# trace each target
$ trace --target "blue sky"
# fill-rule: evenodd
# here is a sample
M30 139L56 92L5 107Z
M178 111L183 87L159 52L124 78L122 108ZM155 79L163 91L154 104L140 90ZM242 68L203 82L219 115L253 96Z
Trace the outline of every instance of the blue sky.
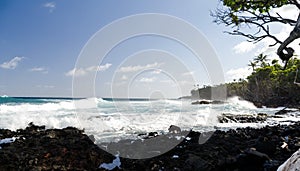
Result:
M51 96L68 97L72 96L72 82L73 76L80 76L92 71L98 71L95 80L95 95L102 97L122 97L126 96L137 97L176 97L188 94L195 84L205 85L210 84L205 68L195 61L195 56L177 42L158 36L144 36L133 38L119 44L107 55L103 61L95 66L74 70L77 59L84 46L93 35L103 27L120 18L143 13L156 13L165 14L180 18L193 25L202 32L215 50L221 64L225 79L229 81L236 77L243 77L243 73L248 73L247 64L257 52L254 46L246 43L244 38L231 36L222 32L228 29L221 25L216 25L210 15L210 11L221 5L218 0L204 1L193 0L186 2L177 0L151 1L117 1L113 0L107 1L93 1L83 2L78 0L68 1L53 1L31 0L26 1L14 0L1 0L0 5L0 95L19 96ZM158 49L173 54L178 57L160 57L150 53L132 57L135 53L149 49ZM122 88L122 83L127 82L133 77L129 88L127 83ZM182 70L176 64L184 66ZM132 74L132 70L140 74ZM172 80L177 80L176 84Z

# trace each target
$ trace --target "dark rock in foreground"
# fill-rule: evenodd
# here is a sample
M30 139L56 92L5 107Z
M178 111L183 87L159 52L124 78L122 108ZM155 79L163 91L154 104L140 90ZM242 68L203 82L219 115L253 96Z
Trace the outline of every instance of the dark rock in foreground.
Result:
M130 154L139 155L140 149L159 152L165 140L172 140L175 144L171 150L152 158L138 160L120 157L121 168L117 167L113 170L215 170L219 171L234 170L253 170L258 171L263 170L270 171L274 170L300 148L300 123L296 123L288 126L268 126L260 129L246 128L242 128L235 130L230 130L226 132L217 130L211 136L204 144L199 144L200 133L192 131L183 131L179 133L171 133L163 135L155 135L136 140L122 140L117 143L104 143L97 146L80 130L70 127L62 129L47 129L32 124L24 130L13 131L0 129L0 140L13 137L17 137L14 142L10 143L0 144L0 170L102 170L97 167L104 163L111 163L116 157L99 148L105 146L107 150L115 154ZM149 146L153 149L146 145L152 142L157 146Z
M72 170L96 170L100 163L106 162L110 162L114 157L102 150L90 140L88 136L83 134L83 131L70 127L62 129L51 129L45 130L45 127L36 126L31 124L30 126L23 130L18 130L15 132L8 130L0 130L0 139L13 137L17 137L15 142L7 144L1 144L2 149L0 149L0 170Z

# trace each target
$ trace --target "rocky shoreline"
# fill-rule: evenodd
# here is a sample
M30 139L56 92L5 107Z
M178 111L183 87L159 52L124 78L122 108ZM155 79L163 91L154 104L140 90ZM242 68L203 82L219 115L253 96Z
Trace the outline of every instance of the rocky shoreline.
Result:
M70 127L62 129L47 129L43 126L38 126L31 124L26 128L15 131L4 129L0 129L0 170L105 170L106 167L99 168L99 166L110 166L116 170L214 170L218 171L231 170L254 170L258 171L262 170L271 171L275 170L295 152L300 148L300 121L290 125L285 125L267 126L260 129L248 128L239 128L235 130L223 131L217 130L211 134L210 138L205 143L199 143L199 139L203 134L193 131L172 132L162 135L155 133L148 133L139 139L133 140L123 140L113 143L106 143L95 145L92 137L87 136L83 131L76 128ZM155 157L144 159L135 159L125 158L123 154L133 155L137 158L142 149L146 152L150 152L157 151L158 153ZM159 150L163 148L163 145L166 140L170 140L175 143L173 148L165 153L159 154ZM148 145L155 142L156 146L150 146ZM119 153L120 157L113 155ZM111 154L102 149L112 152ZM115 162L118 164L112 167Z

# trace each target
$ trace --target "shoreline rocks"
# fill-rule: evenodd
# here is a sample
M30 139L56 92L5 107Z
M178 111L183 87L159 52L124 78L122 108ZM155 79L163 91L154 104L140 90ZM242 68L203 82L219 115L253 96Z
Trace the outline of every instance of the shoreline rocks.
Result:
M191 103L193 105L198 105L213 104L222 104L227 103L225 101L215 100L210 101L212 100L198 100Z
M267 126L259 129L249 128L241 128L225 131L217 130L211 134L210 138L206 142L199 144L199 139L204 133L183 130L169 133L160 135L146 135L139 139L131 140L122 140L118 142L104 143L95 145L91 139L81 130L71 127L60 129L47 129L43 126L38 126L31 124L26 128L15 131L4 129L0 129L0 140L8 138L16 137L14 142L0 144L0 170L106 170L103 168L98 168L103 164L109 164L118 161L114 170L212 170L220 171L223 170L258 170L275 171L283 163L296 151L300 148L300 121L291 125L283 125ZM130 154L138 156L146 152L153 153L155 157L139 159L132 159L124 157L124 154ZM171 146L165 147L166 141L172 142ZM165 148L171 148L163 153ZM120 157L116 158L117 153ZM107 150L113 154L108 153Z
M221 123L260 123L266 121L268 117L268 115L263 113L260 113L256 114L238 114L240 115L234 114L223 114L220 116L218 116L218 121Z
M38 126L31 124L25 129L20 129L16 131L4 130L0 130L0 139L11 137L18 137L14 142L7 144L1 144L2 149L0 149L0 170L96 170L100 162L109 162L113 157L108 153L101 149L91 141L87 135L83 134L83 131L76 128L70 127L59 129L47 129L43 126Z

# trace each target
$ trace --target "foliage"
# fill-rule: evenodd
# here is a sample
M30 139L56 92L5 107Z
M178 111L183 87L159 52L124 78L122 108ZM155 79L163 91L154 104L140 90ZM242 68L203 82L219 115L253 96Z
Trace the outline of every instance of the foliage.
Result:
M240 11L246 11L251 10L255 11L257 10L262 13L264 12L268 12L271 8L275 8L280 7L287 4L288 2L288 0L266 0L268 1L260 0L225 0L223 1L224 5L225 5L231 8L233 12L234 10L235 12Z
M296 26L296 18L285 18L279 13L271 9L279 8L288 5L300 10L300 2L297 0L220 0L223 5L218 7L211 15L215 18L214 22L230 27L232 31L227 31L228 34L247 37L249 42L256 43L268 38L269 46L274 46L280 43L282 48L286 48L287 44L294 40L297 36L287 38L284 42L274 35L272 29L275 23L285 25ZM300 60L295 58L289 61L289 57L294 53L282 54L278 53L281 59L287 61L284 71L278 62L278 60L268 61L265 55L261 54L256 57L248 64L252 69L252 75L248 76L247 81L243 80L227 84L227 91L229 96L234 95L238 95L257 104L270 105L274 104L278 105L293 104L298 104L300 101L300 87L293 83L297 72L297 68L300 68ZM300 78L296 79L300 82Z
M278 64L278 60L274 60L270 62L268 62L267 56L262 54L253 59L255 60L249 63L255 63L255 67L252 68L253 70L252 74L248 76L246 80L240 79L236 82L226 83L228 97L235 96L239 96L254 103L258 105L258 106L263 105L277 107L275 106L299 105L300 99L300 87L294 83L296 74L299 68L300 69L300 59L294 58L288 62L287 66L285 70ZM192 91L192 95L195 97L203 96L204 95L206 99L208 93L212 88L216 88L225 85L221 85L214 87L210 87ZM300 71L297 75L296 81L300 82Z
M211 15L215 18L214 22L218 24L223 24L232 28L232 31L226 32L232 35L239 35L248 38L248 41L256 43L266 38L271 38L274 42L269 46L273 46L279 43L281 45L282 41L272 34L271 28L273 23L287 24L291 25L295 25L297 19L284 18L278 13L271 12L271 9L277 8L281 7L285 5L290 5L294 6L300 10L300 5L297 0L221 0L223 5L215 10ZM246 26L251 29L244 29L244 31L241 31L242 26ZM253 29L254 26L257 29Z
M284 71L279 65L277 60L273 60L271 64L266 62L267 58L263 58L265 59L260 61L261 65L253 71L251 75L247 77L247 93L243 94L245 98L254 102L263 104L268 105L272 105L276 100L276 104L280 104L282 105L290 103L296 103L300 101L300 87L294 84L295 77L299 67L300 70L300 60L296 58L289 61L286 69ZM253 59L258 61L258 58ZM296 80L300 80L298 77ZM260 57L263 55L259 55Z

